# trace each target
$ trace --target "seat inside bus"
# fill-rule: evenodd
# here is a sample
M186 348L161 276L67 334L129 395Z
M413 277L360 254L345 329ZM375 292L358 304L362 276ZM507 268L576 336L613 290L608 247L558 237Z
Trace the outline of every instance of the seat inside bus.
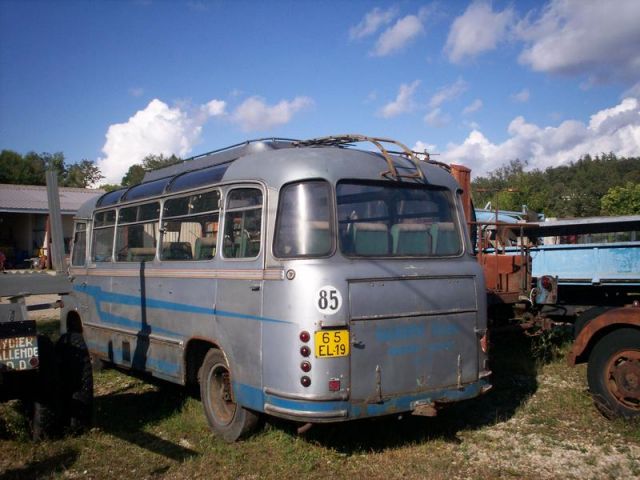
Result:
M311 242L309 246L309 254L325 254L329 252L331 248L331 235L328 221L310 221L309 224Z
M460 237L456 230L453 222L441 222L436 224L434 223L431 229L431 234L433 241L433 253L440 255L452 255L460 252Z
M140 262L153 261L155 257L155 253L156 251L155 247L133 247L128 249L127 256L127 261L132 262Z
M163 244L163 251L162 258L168 260L192 260L193 258L191 247L191 244L188 242L169 242Z
M215 255L216 251L216 237L207 237L197 238L195 242L195 259L200 260L208 259L212 259Z
M385 224L368 222L358 222L353 224L353 244L356 255L386 255L388 251L389 240L388 235L388 229Z
M425 224L402 223L393 225L391 229L391 233L393 244L393 253L399 255L427 255L431 253L432 244L430 231L432 226Z

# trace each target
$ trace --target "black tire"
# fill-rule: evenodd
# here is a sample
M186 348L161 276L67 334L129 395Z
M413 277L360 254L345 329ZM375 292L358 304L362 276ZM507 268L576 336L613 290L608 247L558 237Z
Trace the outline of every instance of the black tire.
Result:
M57 436L60 430L59 373L55 349L52 341L47 336L37 335L39 364L35 383L28 404L28 408L30 419L31 432L33 440L38 441L43 440Z
M632 328L620 328L604 336L594 347L589 357L587 373L589 388L598 409L608 418L614 418L619 417L628 418L640 416L640 330Z
M209 424L214 433L228 442L233 442L245 436L258 426L259 415L236 404L233 397L232 380L232 372L222 351L215 349L210 349L207 353L199 372L200 394L205 414Z
M93 375L91 358L82 334L75 332L69 332L62 335L57 343L56 348L58 354L60 370L61 402L63 424L73 432L78 433L91 426L93 415Z

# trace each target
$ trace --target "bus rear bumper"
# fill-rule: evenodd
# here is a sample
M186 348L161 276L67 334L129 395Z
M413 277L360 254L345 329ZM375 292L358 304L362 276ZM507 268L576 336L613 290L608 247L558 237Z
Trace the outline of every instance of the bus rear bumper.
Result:
M396 414L409 413L419 414L427 405L435 409L446 404L469 399L482 395L492 388L487 378L482 378L477 381L463 385L459 388L437 390L387 397L378 402L348 400L345 394L342 398L317 400L312 398L297 398L293 395L281 394L277 395L267 389L261 392L260 399L254 397L253 401L247 401L243 398L239 398L241 404L248 408L263 411L268 414L290 420L314 423L326 423Z

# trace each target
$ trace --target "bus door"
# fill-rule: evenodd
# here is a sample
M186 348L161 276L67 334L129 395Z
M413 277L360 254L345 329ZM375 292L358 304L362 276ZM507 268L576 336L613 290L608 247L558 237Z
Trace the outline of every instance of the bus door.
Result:
M262 311L264 255L262 246L264 242L263 211L264 195L260 188L248 187L234 187L226 192L222 235L220 273L217 284L215 309L219 340L223 349L228 356L233 356L233 351L236 346L242 346L242 351L260 352L261 331L260 322Z
M352 348L351 355L351 395L353 399L374 403L380 403L391 396L458 388L478 379L478 366L477 307L474 294L475 288L473 277L434 278L360 281L350 283Z

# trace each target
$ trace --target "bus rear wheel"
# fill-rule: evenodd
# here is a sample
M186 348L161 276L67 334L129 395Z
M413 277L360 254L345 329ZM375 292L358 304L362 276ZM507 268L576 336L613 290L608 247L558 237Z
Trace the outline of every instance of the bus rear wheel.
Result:
M219 436L228 442L233 442L247 435L256 428L259 418L257 414L240 406L235 402L232 385L232 373L224 354L219 349L210 349L205 357L199 373L200 393L204 411L211 429Z
M640 330L631 328L621 328L606 335L595 346L589 358L587 374L589 387L597 407L608 418L620 417L627 418L640 416Z

